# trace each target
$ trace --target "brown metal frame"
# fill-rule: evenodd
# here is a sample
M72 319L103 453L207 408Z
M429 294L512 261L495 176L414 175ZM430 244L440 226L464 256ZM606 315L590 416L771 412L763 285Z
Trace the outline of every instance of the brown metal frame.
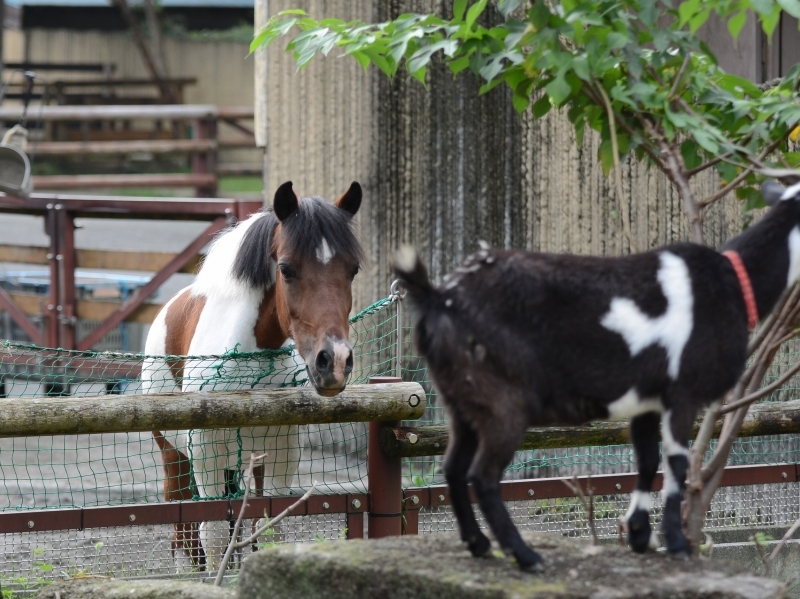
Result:
M47 256L50 273L50 293L44 316L46 321L42 335L38 326L27 317L6 291L0 289L0 307L8 312L14 322L24 330L34 341L55 348L87 350L140 307L149 296L172 275L179 271L210 241L211 237L225 227L230 218L242 219L261 208L261 201L241 201L225 199L169 198L136 198L113 196L95 196L48 194L32 194L28 200L0 194L0 212L22 213L43 216L45 220L45 229L50 238L50 245ZM141 218L203 220L211 220L209 227L155 274L150 281L81 341L77 341L75 334L77 321L76 314L74 221L75 217L108 218Z

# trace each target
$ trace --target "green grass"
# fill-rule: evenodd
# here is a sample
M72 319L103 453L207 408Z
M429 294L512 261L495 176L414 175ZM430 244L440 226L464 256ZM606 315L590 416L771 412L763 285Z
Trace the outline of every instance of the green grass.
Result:
M260 193L262 190L262 181L261 177L255 176L228 176L219 178L219 188L220 192L245 192Z

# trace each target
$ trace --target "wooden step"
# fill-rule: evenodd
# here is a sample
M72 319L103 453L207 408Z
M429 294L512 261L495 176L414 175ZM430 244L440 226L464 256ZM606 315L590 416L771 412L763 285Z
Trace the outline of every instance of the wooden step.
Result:
M38 176L32 177L34 190L64 190L106 188L153 187L214 187L218 184L216 174L120 174L98 175L72 175Z
M29 149L38 156L102 155L115 154L148 153L158 154L175 153L205 153L217 151L217 141L210 139L184 139L182 140L131 140L125 141L55 142L51 141L29 144Z

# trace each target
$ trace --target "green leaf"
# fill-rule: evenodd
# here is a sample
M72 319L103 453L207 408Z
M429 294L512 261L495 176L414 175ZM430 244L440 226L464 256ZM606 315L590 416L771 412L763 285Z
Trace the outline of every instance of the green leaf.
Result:
M746 23L747 19L747 13L745 10L741 10L734 16L728 20L728 29L731 35L734 39L738 38L741 31Z
M548 95L555 105L559 106L569 97L572 92L572 89L563 76L557 76L556 78L545 86Z
M728 183L734 179L738 174L738 170L736 166L732 164L725 162L721 162L716 165L716 169L720 175L723 182Z
M463 56L455 60L449 62L449 67L455 76L456 75L465 69L469 67L470 63L470 56Z
M426 86L426 74L427 70L426 67L422 67L412 72L412 76L425 86Z
M692 140L686 140L681 144L680 149L684 163L688 170L698 167L702 163L702 159L699 154L696 142Z
M471 5L467 12L467 15L465 20L465 24L468 30L471 30L474 24L477 19L485 9L488 2L488 0L479 0L472 5Z
M744 200L743 208L745 212L766 207L763 197L759 190L751 187L739 187L735 192L737 197Z
M550 98L547 94L545 94L535 102L532 107L532 111L534 118L540 118L545 115L551 110L552 104Z
M715 141L709 133L702 129L691 130L691 134L700 146L711 154L716 154L719 149L718 143Z
M512 97L512 104L519 114L522 114L526 110L530 103L530 97L528 94L514 93Z
M601 165L606 176L609 174L614 165L613 147L610 139L606 139L601 144L598 150L598 156L601 162Z
M777 2L783 10L793 17L800 19L800 1L796 0L777 0Z
M370 60L368 56L364 53L359 51L353 51L347 53L354 58L362 67L366 71L370 64Z
M692 17L696 15L700 7L701 0L690 0L683 2L679 5L678 12L680 19L680 25L682 26L689 22Z
M465 9L466 11L467 0L455 0L453 7L453 20L459 22L463 20Z
M515 10L520 4L520 0L499 0L497 4L497 10L502 14L505 19L508 19L509 14Z
M278 16L295 15L303 16L307 16L307 14L304 10L300 9L289 9L278 12Z

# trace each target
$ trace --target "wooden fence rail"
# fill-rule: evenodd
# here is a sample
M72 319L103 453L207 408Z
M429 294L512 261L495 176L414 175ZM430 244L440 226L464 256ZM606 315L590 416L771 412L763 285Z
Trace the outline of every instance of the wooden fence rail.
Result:
M534 428L529 428L519 450L547 449L613 445L630 443L627 422L593 422L586 426ZM443 455L446 450L449 436L447 426L431 425L416 427L383 427L381 431L381 446L386 455L392 457L414 457ZM751 407L743 424L739 437L745 437L800 433L800 400L760 404ZM722 429L719 422L714 435L717 439ZM694 437L699 426L699 420L695 426Z
M333 398L322 398L310 387L276 389L272 388L236 391L118 395L59 398L48 397L0 399L0 438L52 435L128 432L201 428L235 428L243 426L262 426L405 420L421 418L426 406L424 389L417 383L396 383L371 385L353 385Z

